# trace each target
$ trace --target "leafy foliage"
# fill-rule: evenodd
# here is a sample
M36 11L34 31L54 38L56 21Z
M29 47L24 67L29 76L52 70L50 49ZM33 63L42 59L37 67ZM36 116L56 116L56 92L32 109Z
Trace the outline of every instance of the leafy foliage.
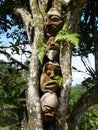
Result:
M43 59L45 55L45 47L46 47L44 43L40 43L39 45L38 43L38 50L37 54L38 52L38 57L41 63L43 63Z
M88 89L98 84L98 76L94 76L96 77L89 77L83 81L82 82L82 86L83 86Z
M82 118L79 124L78 125L78 129L81 130L91 130L89 129L93 130L97 130L98 128L98 105L93 105L95 106L90 107L83 117Z
M67 41L71 43L76 46L78 46L79 42L79 35L76 33L72 33L68 32L68 29L66 24L65 23L62 29L63 30L60 30L55 39L57 42L57 40L62 41Z
M70 100L69 104L72 106L75 104L83 93L86 92L86 88L81 85L77 85L73 87L72 88L70 94Z
M88 1L84 6L81 14L80 25L80 33L81 37L78 49L76 48L74 48L73 52L75 56L76 54L81 55L88 56L89 53L93 53L94 55L95 51L95 45L97 45L98 28L98 23L97 25L98 21L98 1L96 0L88 0Z
M5 127L8 125L9 126L9 130L12 126L10 125L16 124L13 127L14 130L18 129L21 124L20 125L22 118L23 120L23 113L25 109L25 104L21 104L19 103L18 105L18 99L25 98L25 91L27 87L26 84L26 78L27 72L24 70L20 70L19 72L15 66L10 66L8 63L7 65L2 61L0 61L0 112L1 110L2 114L0 114L0 130L2 126Z
M55 76L54 78L57 82L58 86L61 87L63 82L63 78L62 77L58 75L59 76Z
M0 49L3 51L7 50L8 48L12 49L12 53L14 52L18 54L19 56L20 52L20 49L23 54L25 51L27 55L26 47L27 48L28 43L26 31L22 20L17 14L17 17L14 13L13 8L15 8L15 6L19 6L18 7L22 5L23 4L28 5L28 1L16 0L18 1L12 0L8 0L10 1L5 0L1 0L3 1L0 1L0 10L2 13L0 15Z
M98 105L97 104L93 106L88 109L87 111L83 116L81 120L77 126L76 130L97 130L98 128ZM78 100L82 94L86 91L88 90L83 86L81 85L77 85L73 87L72 86L70 97L70 105L72 105L73 106Z

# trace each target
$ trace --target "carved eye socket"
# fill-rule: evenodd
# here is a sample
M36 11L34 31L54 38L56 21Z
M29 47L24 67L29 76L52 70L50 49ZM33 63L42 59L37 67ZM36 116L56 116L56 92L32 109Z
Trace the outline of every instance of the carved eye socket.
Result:
M54 69L55 75L58 76L56 75L61 75L61 69L58 67Z
M47 42L47 45L50 45L51 43L52 42Z
M51 16L51 21L55 21L54 22L60 21L60 18L57 16Z

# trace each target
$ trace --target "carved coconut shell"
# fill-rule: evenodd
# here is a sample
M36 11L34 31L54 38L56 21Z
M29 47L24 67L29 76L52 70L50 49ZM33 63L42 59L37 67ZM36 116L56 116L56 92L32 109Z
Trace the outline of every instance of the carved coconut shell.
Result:
M48 92L44 94L41 98L41 104L43 115L45 120L49 120L47 119L51 118L49 119L53 118L54 119L57 113L58 105L58 99L56 93L50 92Z

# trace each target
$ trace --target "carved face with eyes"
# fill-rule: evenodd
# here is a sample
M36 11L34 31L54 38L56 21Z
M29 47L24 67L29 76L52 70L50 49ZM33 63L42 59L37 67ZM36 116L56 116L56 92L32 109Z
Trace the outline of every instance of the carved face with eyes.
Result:
M54 61L59 61L59 54L60 48L58 43L56 41L55 43L55 38L54 37L50 37L48 41L47 40L46 52L46 56L47 56L49 60Z
M62 27L62 17L59 11L55 8L52 8L48 11L47 16L45 19L45 25L46 29L45 27L47 35L50 36L56 36L56 35L58 32Z
M43 112L44 117L45 121L48 121L49 119L49 121L55 118L57 112L58 106L58 99L56 93L50 92L45 93L43 96L42 96L40 101L41 101L42 112Z
M58 88L58 85L56 80L54 79L56 75L57 76L60 75L61 77L61 71L60 67L58 63L56 63L48 62L44 65L42 74L40 80L40 85L42 92L47 92L51 91L55 92Z

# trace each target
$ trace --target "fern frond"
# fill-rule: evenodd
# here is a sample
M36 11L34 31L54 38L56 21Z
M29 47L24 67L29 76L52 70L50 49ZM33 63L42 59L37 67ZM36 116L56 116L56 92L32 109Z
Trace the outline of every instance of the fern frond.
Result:
M63 32L67 32L68 30L68 29L66 22L63 26L62 30Z
M64 40L68 41L75 45L76 46L78 46L79 40L79 35L76 33L71 33L73 34L69 34L67 35L66 33L65 38Z
M75 45L76 46L78 46L79 42L79 36L80 38L79 34L75 33L69 33L68 30L67 26L65 23L61 31L59 31L59 32L55 38L55 41L67 41Z
M37 49L38 47L37 55L38 53L38 57L41 63L43 63L43 59L45 55L45 49L46 45L44 43L40 43L39 45L38 43Z

